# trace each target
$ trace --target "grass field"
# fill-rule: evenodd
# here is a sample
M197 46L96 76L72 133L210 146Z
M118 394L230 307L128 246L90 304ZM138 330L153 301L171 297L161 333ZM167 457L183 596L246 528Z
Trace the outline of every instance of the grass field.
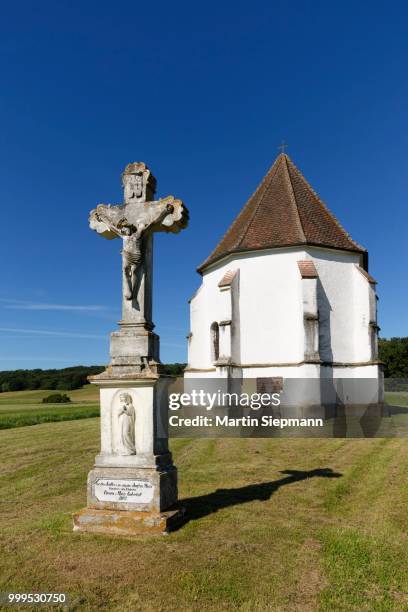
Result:
M0 430L49 422L72 420L95 417L99 415L99 390L93 385L89 384L80 389L66 392L71 400L71 404L43 404L41 399L56 391L42 390L0 393ZM388 392L385 399L389 404L400 408L390 422L384 421L378 435L395 435L395 431L408 435L408 420L407 416L408 398L408 392ZM358 426L357 432L361 430Z
M408 393L406 392L386 392L385 396L388 404L401 406L408 407Z
M42 399L56 391L44 390L10 392L0 393L0 429L33 425L46 422L62 421L94 417L99 415L99 398L98 389L91 385L87 385L80 389L66 392L72 401L68 404L43 404Z
M71 598L70 610L164 611L171 610L276 610L280 611L339 610L373 611L408 610L408 486L408 444L406 439L340 440L278 440L255 439L173 440L172 448L179 471L180 497L190 519L180 530L162 538L119 539L72 532L71 513L85 506L86 477L99 447L99 419L89 419L10 429L0 432L1 455L0 478L2 493L2 554L0 558L1 591L67 591Z

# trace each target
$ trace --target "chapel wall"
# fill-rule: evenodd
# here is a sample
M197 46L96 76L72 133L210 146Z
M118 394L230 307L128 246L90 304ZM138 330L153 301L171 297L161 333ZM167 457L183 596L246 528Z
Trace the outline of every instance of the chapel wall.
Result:
M313 259L318 273L316 287L318 312L319 356L323 362L350 363L366 362L371 360L372 348L370 337L370 323L373 316L373 290L367 280L356 268L360 261L360 254L309 247L302 249L286 249L238 254L225 260L204 273L200 289L190 302L192 336L189 342L189 367L200 369L208 369L211 377L216 375L211 355L211 341L210 328L213 322L221 322L231 319L231 328L227 329L230 339L222 344L223 358L230 357L232 363L243 364L247 376L256 371L246 366L266 366L265 372L270 369L268 364L280 365L302 363L305 358L304 300L303 287L308 281L301 278L297 262L304 259ZM235 289L221 290L218 284L224 275L231 270L239 270ZM220 337L225 339L226 328L221 328Z
M302 361L304 356L304 337L301 281L296 261L304 256L304 250L282 250L270 252L258 252L239 255L215 266L203 275L201 288L191 300L190 309L192 335L189 342L189 367L194 368L210 368L214 365L211 360L210 328L213 322L231 321L231 340L230 353L231 361L235 363L251 364ZM232 285L229 291L220 290L219 282L229 270L239 270L239 274Z
M274 250L274 251L250 254L239 262L240 274L241 364L252 364L284 363L302 361L304 356L304 334L301 280L296 262L304 256L304 250Z
M358 329L358 318L357 311L362 302L362 297L356 289L354 279L355 265L360 262L359 254L336 251L332 251L309 247L306 252L313 258L319 277L318 281L319 345L320 357L323 361L332 362L351 362L360 361L359 356L364 355L365 346L360 336L355 334Z

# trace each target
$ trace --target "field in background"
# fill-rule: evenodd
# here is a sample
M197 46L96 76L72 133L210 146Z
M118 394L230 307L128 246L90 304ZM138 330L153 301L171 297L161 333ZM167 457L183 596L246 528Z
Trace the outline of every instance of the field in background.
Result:
M99 391L96 386L88 384L80 389L65 391L71 399L70 404L42 404L42 398L58 391L52 390L35 390L8 392L0 393L0 429L6 429L37 424L47 422L72 420L95 417L99 415ZM408 432L406 415L408 404L408 392L391 392L386 394L386 400L390 405L397 406L401 408L393 418L393 422L395 431ZM388 424L384 422L385 429Z
M99 393L98 389L95 385L87 384L81 388L67 391L45 390L32 390L8 392L4 392L0 394L0 404L7 403L11 404L15 402L21 404L40 403L43 398L53 393L67 393L73 401L88 402L97 402L99 399Z
M243 610L323 610L401 611L408 609L407 581L408 553L408 441L404 439L346 440L268 440L262 439L172 440L172 449L179 474L181 502L186 508L189 521L179 531L157 539L142 538L134 540L72 533L71 513L86 505L86 476L99 449L99 418L10 429L0 432L1 455L0 474L2 519L0 569L0 590L69 592L72 610Z
M6 392L0 394L0 429L5 429L37 424L47 422L71 420L94 417L99 415L99 393L97 388L89 384L80 389L65 392L72 399L70 404L43 404L42 399L52 393L56 393L56 390L37 390Z
M396 406L407 407L408 407L408 392L386 392L385 395L386 402L390 405Z

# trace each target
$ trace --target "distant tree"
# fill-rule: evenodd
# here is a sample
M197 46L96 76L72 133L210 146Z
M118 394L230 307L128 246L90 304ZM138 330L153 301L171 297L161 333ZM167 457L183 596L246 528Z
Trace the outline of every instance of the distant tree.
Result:
M40 380L34 376L28 376L26 381L26 385L25 388L30 390L34 390L39 388L40 384Z
M27 389L47 389L60 391L77 389L88 383L88 376L99 374L105 369L104 366L92 365L94 366L76 366L60 369L55 369L43 370L38 368L30 370L0 371L0 391L17 391ZM164 373L173 376L183 376L184 369L186 365L185 363L171 363L163 365Z
M9 386L9 390L12 391L19 391L24 389L25 387L24 380L20 378L16 377L17 378L11 378L8 384Z
M40 384L39 388L44 390L49 389L55 389L57 388L58 380L57 378L43 378L40 383Z
M165 374L173 376L183 376L186 365L185 363L171 363L169 364L164 364L163 366L163 370Z
M88 382L87 379L88 374L86 372L82 373L73 374L71 378L70 383L71 386L69 388L73 389L77 389L81 387Z
M401 378L408 379L408 337L394 337L390 339L379 339L379 359L384 362L384 376L388 378Z

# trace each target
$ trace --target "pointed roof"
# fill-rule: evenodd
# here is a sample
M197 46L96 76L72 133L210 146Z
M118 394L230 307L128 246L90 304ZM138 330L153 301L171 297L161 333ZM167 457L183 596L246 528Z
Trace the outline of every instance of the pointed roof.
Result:
M231 253L299 245L313 245L362 253L366 254L365 248L355 242L321 200L297 168L285 153L281 153L277 158L257 189L247 202L215 249L197 270L201 272L208 266Z

